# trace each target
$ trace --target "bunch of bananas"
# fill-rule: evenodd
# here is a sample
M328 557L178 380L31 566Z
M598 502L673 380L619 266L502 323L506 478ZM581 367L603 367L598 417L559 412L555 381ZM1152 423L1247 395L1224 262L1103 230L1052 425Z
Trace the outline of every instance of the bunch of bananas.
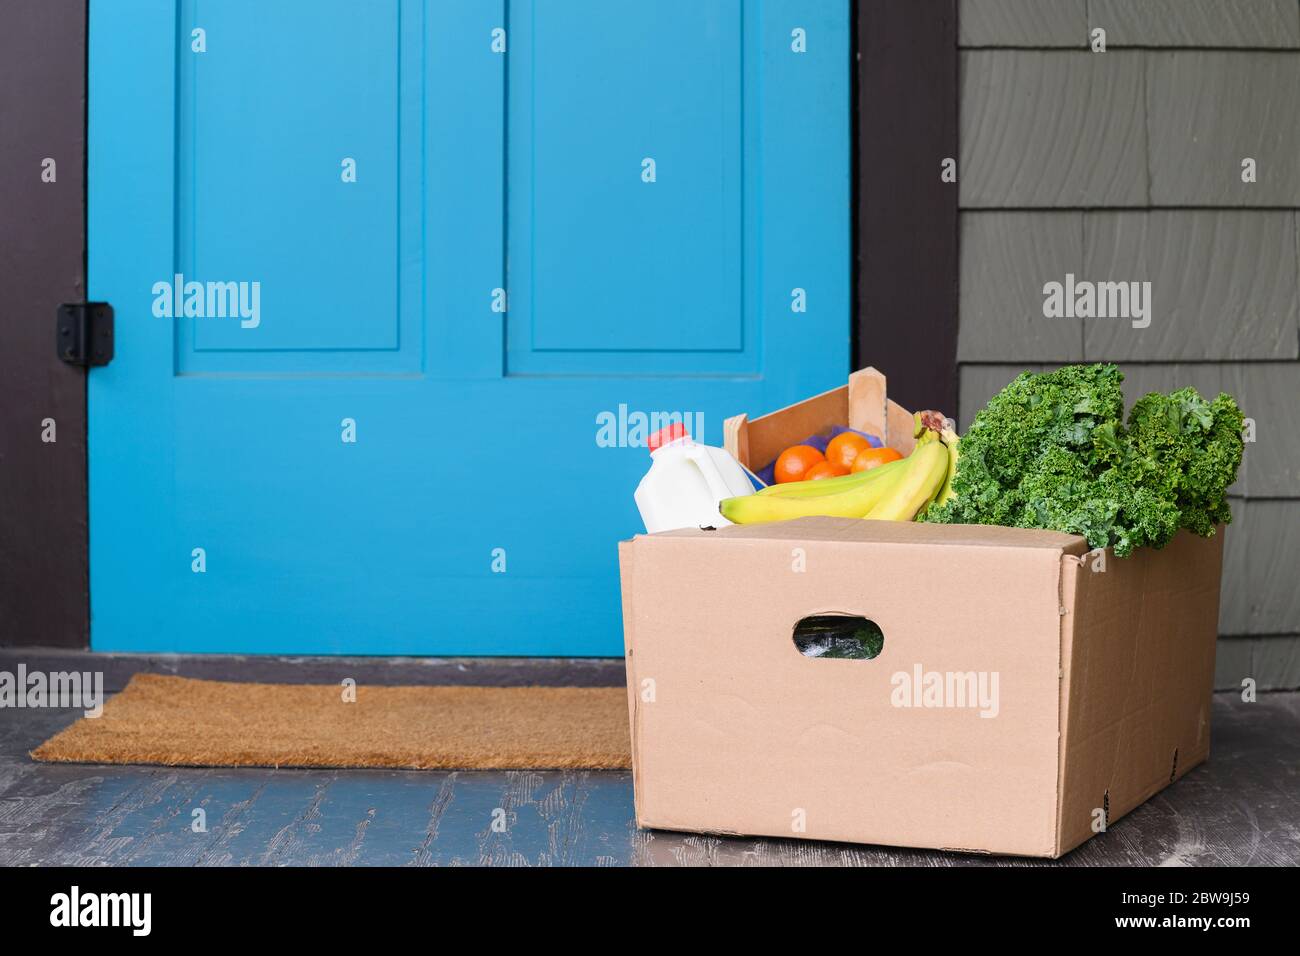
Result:
M933 502L943 503L953 496L952 479L956 472L959 440L951 425L938 412L918 412L915 416L916 447L908 457L869 470L840 477L772 485L754 494L726 499L719 506L723 516L735 524L751 524L810 516L855 517L876 520L911 521Z

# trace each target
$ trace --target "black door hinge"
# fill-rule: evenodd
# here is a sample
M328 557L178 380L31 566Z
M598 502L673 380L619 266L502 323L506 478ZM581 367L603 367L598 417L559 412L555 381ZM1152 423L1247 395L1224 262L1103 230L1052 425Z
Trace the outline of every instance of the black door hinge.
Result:
M84 303L62 303L58 309L56 346L59 358L70 364L83 367L100 366L108 364L114 356L114 310L107 302L88 302Z

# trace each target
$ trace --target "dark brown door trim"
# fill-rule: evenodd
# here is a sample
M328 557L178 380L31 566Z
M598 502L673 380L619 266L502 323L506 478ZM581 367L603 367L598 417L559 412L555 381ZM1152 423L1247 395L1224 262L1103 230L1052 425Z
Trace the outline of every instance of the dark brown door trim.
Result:
M942 176L946 159L958 175L958 65L956 0L858 0L856 7L856 170L854 367L873 366L887 374L890 396L909 409L935 408L955 417L957 401L956 353L958 309L958 189L955 177Z
M86 0L28 0L5 4L0 15L0 214L0 645L87 646L88 622L85 371L57 359L55 341L56 308L60 303L84 299L85 292L85 78Z

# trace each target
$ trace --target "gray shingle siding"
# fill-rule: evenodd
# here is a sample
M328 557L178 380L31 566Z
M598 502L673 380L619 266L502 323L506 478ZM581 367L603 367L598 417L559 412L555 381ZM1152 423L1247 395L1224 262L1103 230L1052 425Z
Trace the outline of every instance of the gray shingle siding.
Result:
M960 201L963 208L1134 207L1300 206L1300 116L1295 99L1300 86L1300 51L1120 50L1097 54L1085 50L969 49L961 52ZM1254 182L1243 182L1243 161L1254 161Z
M1300 54L1293 52L1264 52L1164 50L1143 52L1146 77L1146 105L1151 205L1161 206L1273 206L1292 208L1300 205ZM1243 182L1243 161L1249 158L1255 162L1255 182ZM1291 7L1300 12L1300 2Z
M1293 0L1087 0L1089 28L1106 29L1107 46L1289 48L1300 48L1300 6Z
M1090 32L1097 27L1105 30L1107 49L1122 47L1166 47L1300 49L1300 6L1292 0L961 0L958 42L964 47L1025 48L1087 48L1090 44Z
M1111 211L965 211L961 220L959 361L1124 361L1295 360L1300 356L1300 270L1297 266L1297 215L1293 210L1163 209ZM1122 318L1045 318L1043 312L1045 282L1065 282L1068 274L1078 281L1151 282L1150 324L1143 329Z
M1276 690L1293 689L1300 685L1300 637L1293 635L1270 635L1250 638L1221 637L1218 643L1215 679L1215 688L1239 690L1244 688L1247 678L1254 682L1256 690Z
M968 50L961 53L959 201L963 208L1146 206L1148 199L1143 63L1145 54L1138 51L1097 54L1084 51Z
M1084 47L1087 43L1087 0L963 0L960 6L959 25L959 43L964 47L1003 46L1051 47Z
M1233 496L1234 521L1226 536L1217 684L1236 688L1248 677L1262 689L1300 686L1300 589L1294 586L1300 555L1300 273L1300 0L1248 0L1231 4L1206 0L961 0L961 81L959 419L963 429L986 400L1023 369L1038 371L1075 361L1116 360L1124 370L1129 402L1149 391L1192 385L1204 393L1232 392L1256 427ZM1043 283L1064 280L1069 272L1079 281L1151 281L1151 324L1142 330L1123 319L1044 318ZM1108 53L1087 51L1088 29L1106 28ZM1256 163L1256 183L1242 182L1242 159Z
M1068 362L1083 360L1083 320L1066 318L1047 319L1042 316L1043 284L1051 279L1061 280L1068 272L1081 273L1083 254L1082 212L989 212L964 212L960 218L958 361L965 362L1047 361Z
M1151 281L1150 326L1138 328L1120 318L1084 319L1084 358L1090 360L1145 361L1300 359L1298 296L1300 292L1300 272L1297 268L1295 211L1271 211L1159 209L1150 211L1094 212L1084 214L1084 257L1079 277L1096 280Z

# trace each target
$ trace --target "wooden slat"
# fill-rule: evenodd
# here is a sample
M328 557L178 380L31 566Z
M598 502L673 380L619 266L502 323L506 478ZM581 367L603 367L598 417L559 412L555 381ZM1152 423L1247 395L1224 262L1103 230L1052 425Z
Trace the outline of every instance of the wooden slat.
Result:
M759 471L772 461L793 442L817 433L830 425L848 423L848 385L814 396L775 412L748 421L746 425L747 459L737 457L742 464L754 471Z
M887 401L886 418L886 440L888 445L894 448L904 455L909 455L915 447L916 439L913 433L915 422L913 413L891 399ZM946 415L951 415L946 409L937 408Z
M749 467L750 455L748 428L748 416L743 413L724 420L724 448L745 467Z
M870 367L851 374L849 379L848 406L848 427L884 438L887 430L887 378L875 368Z

